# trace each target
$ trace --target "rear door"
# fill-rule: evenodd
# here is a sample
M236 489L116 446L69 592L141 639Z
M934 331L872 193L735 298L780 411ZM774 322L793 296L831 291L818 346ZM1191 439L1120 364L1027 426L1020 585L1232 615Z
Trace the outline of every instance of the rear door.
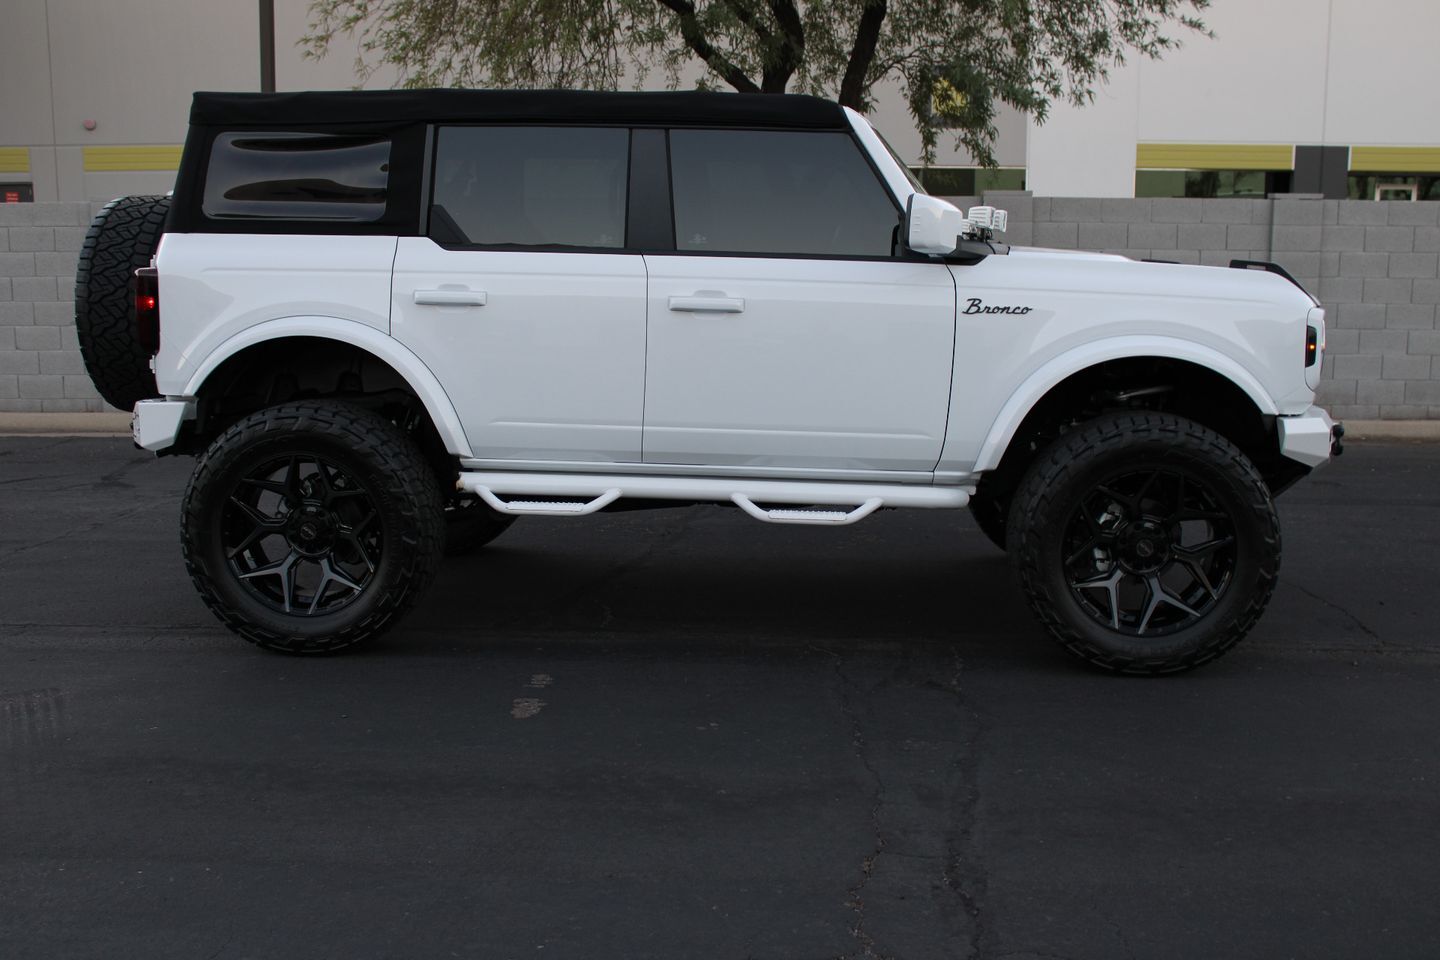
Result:
M647 253L650 316L646 368L644 455L646 463L708 465L748 471L793 473L932 471L939 457L946 427L954 342L954 279L943 262L898 255L899 207L847 131L676 130L669 133L675 250Z
M428 236L399 238L392 288L392 333L432 369L451 398L476 458L515 461L640 461L643 411L646 277L643 259L626 245L630 131L613 127L545 127L531 126L442 126L436 136Z

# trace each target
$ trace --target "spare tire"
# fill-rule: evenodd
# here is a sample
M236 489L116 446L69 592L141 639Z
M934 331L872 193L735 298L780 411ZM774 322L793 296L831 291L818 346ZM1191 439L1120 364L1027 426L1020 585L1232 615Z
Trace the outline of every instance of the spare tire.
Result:
M132 280L135 269L148 266L158 246L171 202L168 196L128 196L111 201L95 216L85 237L78 259L74 300L78 339L86 370L106 403L127 411L139 400L157 396L150 352L139 342L135 322Z

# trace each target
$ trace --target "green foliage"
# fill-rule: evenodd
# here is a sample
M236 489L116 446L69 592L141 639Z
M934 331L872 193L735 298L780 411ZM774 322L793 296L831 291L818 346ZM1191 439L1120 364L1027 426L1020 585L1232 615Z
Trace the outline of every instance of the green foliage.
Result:
M1208 0L650 0L312 0L310 30L302 42L310 56L324 56L338 35L359 37L358 73L365 79L380 67L396 70L404 86L555 87L609 89L650 84L657 69L673 88L699 64L702 87L728 86L745 92L805 92L826 96L862 111L870 107L875 83L898 79L922 134L928 160L941 133L949 130L980 164L992 165L996 113L1002 102L1042 120L1053 101L1088 102L1111 68L1132 54L1155 58L1177 45L1171 29L1209 33L1198 17Z

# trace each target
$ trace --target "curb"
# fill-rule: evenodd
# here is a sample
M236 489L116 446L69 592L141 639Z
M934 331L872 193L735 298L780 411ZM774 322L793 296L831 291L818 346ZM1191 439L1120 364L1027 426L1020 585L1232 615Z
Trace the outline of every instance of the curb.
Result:
M67 413L0 412L0 436L48 435L53 436L130 436L130 413L112 410L103 412ZM1440 442L1440 420L1347 420L1345 442Z

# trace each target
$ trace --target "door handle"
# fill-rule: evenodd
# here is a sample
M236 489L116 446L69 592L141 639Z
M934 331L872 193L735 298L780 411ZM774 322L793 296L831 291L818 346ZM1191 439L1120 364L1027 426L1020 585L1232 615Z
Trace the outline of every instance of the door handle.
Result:
M739 313L744 311L745 303L744 299L719 296L671 296L668 302L670 311L685 312L702 312Z
M455 306L484 306L487 302L487 296L485 291L446 289L416 289L413 295L413 303L424 305Z

